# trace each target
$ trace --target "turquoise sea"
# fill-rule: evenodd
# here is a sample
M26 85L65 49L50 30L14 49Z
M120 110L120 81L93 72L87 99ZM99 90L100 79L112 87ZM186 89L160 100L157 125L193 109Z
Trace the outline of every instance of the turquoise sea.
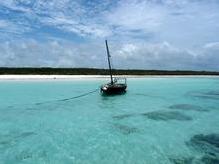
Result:
M128 78L128 93L117 96L101 96L98 87L105 82L101 79L81 80L76 80L72 81L68 80L20 81L0 81L0 164L97 164L164 164L219 163L219 77L149 77L147 78Z

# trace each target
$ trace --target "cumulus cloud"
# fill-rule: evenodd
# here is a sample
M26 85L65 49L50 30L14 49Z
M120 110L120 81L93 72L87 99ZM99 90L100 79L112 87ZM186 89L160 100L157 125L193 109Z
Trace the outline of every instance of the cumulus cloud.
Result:
M167 42L160 43L140 43L132 44L128 43L116 44L114 43L110 44L110 49L112 57L113 66L114 68L131 69L160 69L177 70L181 69L188 70L219 70L218 62L219 58L218 54L219 48L217 43L209 43L205 45L197 51L179 48L176 47ZM0 66L9 66L13 67L17 66L54 67L79 67L102 68L107 68L106 54L104 44L78 44L61 40L51 40L46 42L40 43L34 40L25 40L17 42L6 42L0 46L1 51L0 56Z
M135 68L156 69L197 69L195 65L195 58L193 54L186 50L177 48L167 42L161 42L163 43L149 44L140 44L130 45L132 44L124 45L121 48L121 49L116 52L118 57L120 58L120 61L125 60L127 64L123 67L130 68L131 64L131 68Z
M119 1L105 0L84 1L78 0L74 1L68 0L52 0L48 1L42 0L2 0L0 4L0 49L0 66L42 66L65 67L105 67L105 56L104 39L109 38L112 44L110 44L111 50L114 57L114 62L116 68L135 68L158 69L188 69L219 70L217 63L219 60L218 56L219 16L219 4L217 0L130 0L117 0Z
M152 43L147 44L143 43L144 44L127 44L122 46L117 50L115 51L115 55L121 63L117 63L117 65L121 65L125 68L137 68L142 69L140 68L149 69L165 69L178 70L182 69L187 70L219 70L219 64L218 66L219 56L219 47L218 43L209 43L195 50L188 49L182 48L177 47L167 42L161 42L163 43L150 44ZM121 61L125 61L124 63Z
M17 67L15 66L22 67L22 66L29 67L86 67L104 67L105 54L101 54L93 48L98 46L94 44L86 45L88 44L75 44L71 42L52 40L44 42L39 42L35 40L20 40L15 42L6 42L0 45L0 65L4 67L4 66ZM100 50L101 53L101 47Z

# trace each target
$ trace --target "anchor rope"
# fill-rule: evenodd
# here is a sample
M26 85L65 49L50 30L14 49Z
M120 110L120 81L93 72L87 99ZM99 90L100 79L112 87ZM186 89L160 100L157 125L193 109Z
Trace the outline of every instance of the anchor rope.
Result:
M38 105L54 102L58 102L67 101L79 98L89 95L98 91L100 89L96 89L91 91L90 91L76 96L67 98L54 100L46 101L35 103L33 104Z

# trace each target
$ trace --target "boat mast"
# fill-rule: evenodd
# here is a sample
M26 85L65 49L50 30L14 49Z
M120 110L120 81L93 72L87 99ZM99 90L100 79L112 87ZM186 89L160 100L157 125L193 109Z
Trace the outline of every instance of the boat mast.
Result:
M111 84L113 84L112 72L110 60L110 55L107 41L106 39L105 41L107 52L108 61L109 67L110 76L111 80Z

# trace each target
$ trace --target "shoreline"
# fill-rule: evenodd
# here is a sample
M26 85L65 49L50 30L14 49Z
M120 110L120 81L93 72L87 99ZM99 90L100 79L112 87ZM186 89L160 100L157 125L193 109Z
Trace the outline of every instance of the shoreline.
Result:
M102 79L104 80L109 78L109 75L0 75L0 79L1 81L8 80L87 80L85 79L89 80L94 79L92 80L98 79ZM219 79L219 76L215 75L120 75L116 75L113 77L130 78L160 78L165 77L163 78L172 77L195 77L199 78L204 77L218 77Z

